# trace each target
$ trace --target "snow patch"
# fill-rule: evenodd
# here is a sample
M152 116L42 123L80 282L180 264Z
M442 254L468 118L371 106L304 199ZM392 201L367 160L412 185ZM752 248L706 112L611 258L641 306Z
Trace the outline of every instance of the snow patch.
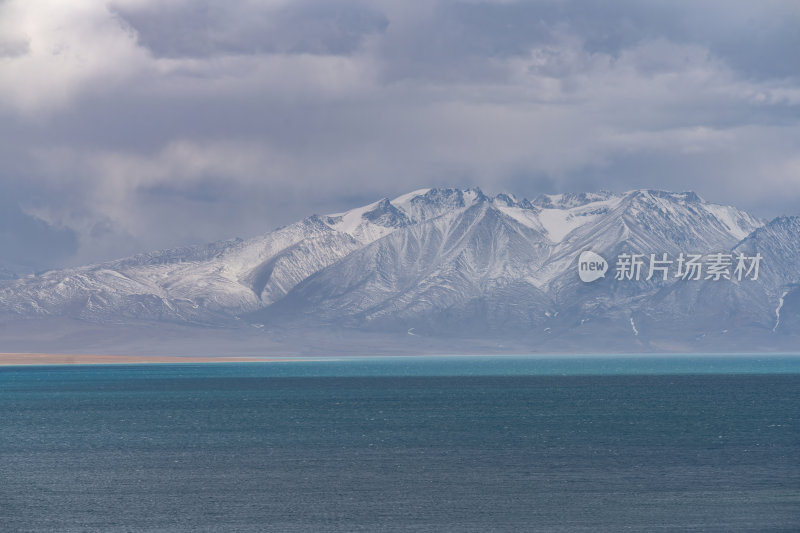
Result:
M431 190L431 188L424 188L399 196L391 201L391 204L401 210L405 211L410 201L419 196L423 196Z
M731 235L738 240L742 240L750 234L753 229L758 226L754 221L746 221L755 227L749 229L742 228L737 221L737 217L741 217L741 212L735 208L730 206L725 206L714 204L705 204L704 207L709 212L726 227Z
M382 200L346 212L328 215L328 218L336 220L333 224L329 224L332 229L349 235L358 241L363 244L368 244L377 240L395 231L398 228L384 226L373 223L363 217L363 215L378 208Z
M342 218L339 222L335 223L332 227L338 231L349 234L352 236L357 228L363 221L362 216L366 213L375 209L380 204L380 200L371 204L350 210L345 212L328 215L331 218Z
M544 230L552 242L559 243L575 230L583 226L594 222L619 205L621 199L617 197L599 199L586 204L569 208L543 208L537 213L527 210L515 208L506 208L501 210L519 222L535 229ZM559 195L553 195L554 198Z
M780 320L781 318L780 313L782 308L784 304L784 300L788 293L788 291L784 291L780 298L779 297L779 302L777 307L775 311L776 317L776 322L774 326L772 332L776 332L780 324Z
M591 204L567 210L561 209L543 209L539 214L539 220L553 242L561 242L571 233L575 230L587 224L594 222L615 205L615 202L605 201Z
M540 232L546 231L539 219L535 211L530 210L517 207L510 207L506 205L495 203L494 205L499 211L523 225Z
M587 221L573 216L568 210L556 209L543 209L539 214L539 221L553 242L561 242L567 235Z

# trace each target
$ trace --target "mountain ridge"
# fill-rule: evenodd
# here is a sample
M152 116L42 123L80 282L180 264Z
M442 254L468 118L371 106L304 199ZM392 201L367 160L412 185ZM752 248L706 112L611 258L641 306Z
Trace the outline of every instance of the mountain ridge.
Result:
M540 195L529 201L504 192L490 197L478 189L440 189L430 187L339 213L311 216L256 237L140 254L127 258L0 282L0 316L33 324L38 319L63 317L80 322L123 325L128 323L181 324L210 328L254 328L269 336L326 330L443 339L507 339L541 352L561 345L580 347L575 339L585 338L586 349L693 350L705 338L725 330L784 346L793 335L800 259L800 224L795 217L778 217L768 223L734 207L707 202L694 193L640 189L618 194L610 192ZM577 279L576 258L583 250L593 250L612 262L619 254L750 253L764 250L764 278L743 283L652 279L626 283L614 279L613 264L606 277L588 285ZM739 306L723 313L709 307L717 299ZM607 324L594 333L591 324Z

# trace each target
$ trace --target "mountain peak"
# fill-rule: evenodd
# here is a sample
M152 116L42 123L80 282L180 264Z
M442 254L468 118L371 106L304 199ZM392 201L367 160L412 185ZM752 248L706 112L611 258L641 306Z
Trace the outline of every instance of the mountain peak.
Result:
M280 331L310 332L333 326L404 334L410 328L420 335L496 335L503 331L522 336L532 351L542 349L549 338L570 342L583 337L590 347L629 335L634 313L640 342L661 327L667 341L713 323L734 332L738 326L728 321L735 308L709 319L710 307L702 315L664 298L666 287L685 287L675 294L696 294L704 282L680 285L680 280L664 279L662 283L615 283L613 276L584 285L576 275L576 260L584 250L593 250L610 260L622 251L640 254L667 253L674 257L680 253L759 252L764 258L762 276L758 282L717 284L715 290L748 291L724 301L759 301L746 320L771 333L788 329L793 310L790 294L781 310L781 328L774 323L781 296L798 280L800 217L778 217L766 225L735 207L707 203L694 193L643 189L614 194L608 191L539 195L531 201L504 192L489 197L478 188L426 188L331 215L314 216L254 238L151 253L112 262L1 282L0 313L21 317L59 316L93 322L137 320L199 324ZM655 317L648 330L647 315Z
M586 205L591 203L604 201L618 196L606 191L600 191L593 193L589 192L577 193L549 194L538 194L531 202L532 205L547 209L569 209Z
M624 196L634 198L638 197L651 198L659 198L688 203L706 203L702 198L693 191L679 192L674 192L656 189L639 189L637 190L632 190L624 193Z
M787 227L800 228L800 216L779 216L770 221L766 226L769 227Z
M361 218L366 221L388 228L398 228L408 225L410 222L405 213L396 207L386 198L378 202L374 209L362 213Z

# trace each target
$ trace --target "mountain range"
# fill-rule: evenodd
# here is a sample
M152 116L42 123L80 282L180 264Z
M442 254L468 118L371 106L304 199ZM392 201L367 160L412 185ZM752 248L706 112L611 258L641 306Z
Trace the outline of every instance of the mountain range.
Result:
M143 254L124 259L0 281L0 351L190 351L268 353L587 352L790 351L800 346L800 217L780 217L767 222L734 207L710 203L691 192L640 190L617 194L607 192L537 196L529 201L507 193L489 197L478 189L424 189L336 214L314 215L261 236ZM652 257L668 260L675 270L679 256L702 255L706 261L718 253L734 262L723 279L684 279L672 272L648 276ZM589 249L608 262L606 275L587 284L578 277L578 257ZM627 254L644 260L641 279L618 279L619 260ZM759 275L737 279L733 272L737 257L751 258L760 256Z

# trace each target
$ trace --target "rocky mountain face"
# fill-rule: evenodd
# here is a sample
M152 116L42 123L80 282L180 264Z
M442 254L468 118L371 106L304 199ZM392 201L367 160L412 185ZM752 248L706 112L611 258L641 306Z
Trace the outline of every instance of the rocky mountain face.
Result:
M256 329L265 338L282 338L290 349L293 341L325 331L346 344L362 334L400 344L430 339L457 347L474 343L500 351L666 351L748 349L785 350L800 341L800 219L781 217L766 224L736 208L706 202L695 194L640 190L622 194L602 193L542 195L528 201L504 193L490 198L477 189L425 189L337 214L314 216L255 238L144 254L127 259L0 282L0 317L33 325L38 320L57 317L90 324L184 324L231 331ZM678 257L701 256L706 268L716 253L731 263L722 279L683 279ZM578 256L588 249L608 260L606 276L586 284L578 276ZM751 258L760 255L759 275L736 276L737 257ZM619 273L625 256L634 256L640 270L636 278Z

